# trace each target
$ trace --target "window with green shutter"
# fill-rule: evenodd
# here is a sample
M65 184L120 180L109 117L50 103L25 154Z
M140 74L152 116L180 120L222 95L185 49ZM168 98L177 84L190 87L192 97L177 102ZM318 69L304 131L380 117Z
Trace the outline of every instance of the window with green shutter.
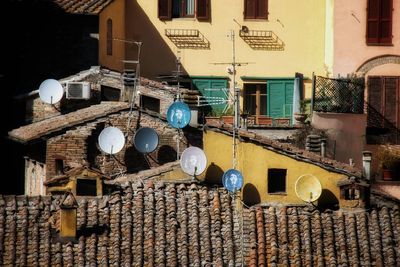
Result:
M199 91L202 96L209 100L210 106L206 107L205 115L212 114L217 116L221 115L226 106L226 103L222 104L213 104L212 101L217 97L218 99L221 98L225 100L227 99L226 97L227 89L226 91L227 85L227 79L193 79L192 81L193 87Z

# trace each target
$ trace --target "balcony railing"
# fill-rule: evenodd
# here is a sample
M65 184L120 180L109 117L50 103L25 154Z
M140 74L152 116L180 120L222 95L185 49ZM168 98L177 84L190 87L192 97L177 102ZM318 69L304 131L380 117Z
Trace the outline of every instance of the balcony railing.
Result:
M239 35L252 49L259 50L283 51L285 46L284 42L273 32L272 31L256 30L249 30L245 31L241 30L239 33Z
M178 48L187 49L209 49L210 47L210 43L199 30L193 29L167 29L165 30L165 34Z

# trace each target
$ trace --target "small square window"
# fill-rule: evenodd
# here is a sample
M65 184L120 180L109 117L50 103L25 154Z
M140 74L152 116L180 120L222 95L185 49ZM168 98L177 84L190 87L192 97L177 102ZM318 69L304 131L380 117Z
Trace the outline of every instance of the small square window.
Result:
M77 186L76 190L77 192L77 196L95 196L97 195L97 191L96 180L86 179L77 179Z
M286 178L287 170L285 169L268 169L268 193L271 194L285 194L286 192Z
M140 104L141 108L150 110L155 112L160 113L160 99L155 98L144 95L140 95Z

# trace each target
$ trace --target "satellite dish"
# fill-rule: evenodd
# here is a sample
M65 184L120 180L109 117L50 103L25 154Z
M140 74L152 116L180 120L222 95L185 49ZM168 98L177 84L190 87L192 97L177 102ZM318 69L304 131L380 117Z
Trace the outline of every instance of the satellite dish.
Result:
M134 145L137 150L142 153L150 153L154 151L157 148L159 140L159 137L155 130L151 128L145 127L143 127L138 130L135 134L134 139Z
M121 130L115 127L107 127L102 130L98 138L99 145L101 150L106 153L109 154L115 154L119 152L124 146L125 142L125 138L124 135Z
M237 170L233 169L230 169L224 173L222 177L222 182L224 187L229 191L233 193L241 189L243 185L243 177L241 173Z
M295 187L295 191L297 196L301 199L306 202L312 202L317 200L320 196L322 192L322 187L320 182L316 176L309 174L304 174L306 175L302 175L296 180Z
M182 170L186 173L193 176L202 174L206 168L207 163L207 159L205 154L203 150L197 147L192 146L187 148L183 151L181 156L180 163Z
M189 124L191 119L191 112L189 107L186 103L179 101L177 101L169 106L167 113L167 119L170 125L175 128L183 128Z
M57 80L51 79L47 79L41 83L39 89L39 96L42 101L49 104L54 104L58 102L62 99L64 92L64 90L62 86Z

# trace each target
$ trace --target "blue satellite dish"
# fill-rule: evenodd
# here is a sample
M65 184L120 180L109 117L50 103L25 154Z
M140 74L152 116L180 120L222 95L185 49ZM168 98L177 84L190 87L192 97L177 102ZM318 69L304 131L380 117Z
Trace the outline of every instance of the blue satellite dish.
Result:
M167 112L167 119L170 125L174 128L183 128L189 124L191 119L191 112L189 107L187 104L180 101L178 101L170 105Z
M242 174L238 171L234 169L230 169L224 173L222 179L223 186L229 191L233 193L241 189L243 185L243 178Z
M137 150L142 153L150 153L154 151L157 147L159 142L159 137L155 130L151 128L145 127L143 127L138 130L135 134L134 139L134 145Z

